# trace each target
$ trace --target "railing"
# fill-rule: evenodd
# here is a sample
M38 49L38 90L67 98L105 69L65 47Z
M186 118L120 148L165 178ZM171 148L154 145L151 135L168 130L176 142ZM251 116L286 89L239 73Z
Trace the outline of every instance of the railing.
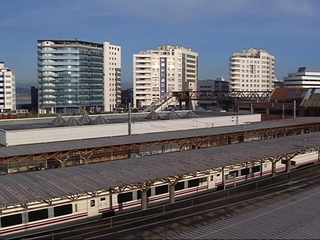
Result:
M179 92L173 92L173 96L174 96L180 101L201 100L210 100L231 101L237 100L246 101L269 101L271 91L183 91Z
M142 112L149 112L153 110L155 110L155 111L168 101L171 97L172 99L172 92L170 92L166 94L159 98L159 100L153 103L147 108Z

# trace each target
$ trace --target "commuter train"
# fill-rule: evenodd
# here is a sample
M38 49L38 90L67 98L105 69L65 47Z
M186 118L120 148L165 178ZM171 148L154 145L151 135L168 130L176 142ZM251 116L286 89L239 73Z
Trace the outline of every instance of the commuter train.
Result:
M8 236L19 233L26 233L33 230L37 231L43 228L53 227L61 223L90 220L88 219L105 217L120 214L124 212L141 208L141 190L128 190L118 193L100 192L99 194L91 196L87 194L79 197L72 196L68 199L53 199L51 203L46 202L28 203L28 207L18 206L9 207L0 211L0 236ZM206 175L200 175L196 177L190 177L180 181L174 185L174 195L176 199L183 198L202 193L209 190L218 190L224 187L238 182L269 175L271 174L271 161L266 161L261 166L258 161L253 165L234 166L233 168L225 167L224 172L225 180L223 184L221 171L212 172ZM157 182L147 192L147 198L148 206L169 202L169 185L162 182ZM307 153L294 157L291 161L291 167L295 168L314 163L319 161L317 150L312 152ZM280 161L276 165L276 171L280 172L285 170L285 164Z

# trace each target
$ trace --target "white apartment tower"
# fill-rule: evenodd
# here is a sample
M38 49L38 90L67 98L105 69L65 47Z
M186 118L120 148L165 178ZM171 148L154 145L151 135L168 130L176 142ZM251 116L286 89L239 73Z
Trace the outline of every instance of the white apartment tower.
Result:
M276 81L275 70L275 57L263 49L257 49L252 48L248 49L244 49L243 53L236 52L230 59L230 69L229 73L230 85L230 90L235 91L270 91L274 89L274 82Z
M104 101L105 111L113 111L118 108L121 103L121 46L113 45L108 42L103 42L104 54L104 96L105 94Z
M16 90L15 79L15 75L13 71L6 67L5 68L4 62L0 62L0 112L12 111L16 110Z
M179 46L175 46L168 44L160 45L157 50L150 49L144 52L141 52L133 55L133 105L138 108L143 107L147 107L173 91L178 91L197 90L198 82L198 53L194 52L190 49Z

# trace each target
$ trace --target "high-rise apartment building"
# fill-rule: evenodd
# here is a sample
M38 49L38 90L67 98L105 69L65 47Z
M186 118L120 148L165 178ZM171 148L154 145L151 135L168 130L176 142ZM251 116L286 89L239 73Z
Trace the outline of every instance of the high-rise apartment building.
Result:
M6 67L5 68L4 62L0 62L0 112L12 111L16 110L16 92L15 75L13 71Z
M230 86L230 90L237 91L270 91L274 89L274 84L277 80L275 74L275 57L263 49L257 49L252 48L248 49L244 49L243 53L236 52L230 59L230 69L229 74Z
M197 90L198 82L198 53L192 51L192 49L166 44L164 45L160 45L157 50L150 49L144 52L140 52L139 54L134 54L133 59L133 89L134 93L133 100L133 106L138 108L150 106L152 103L156 102L162 97L173 91L193 90Z
M299 67L297 72L295 73L289 73L288 76L283 78L283 81L284 87L291 88L320 88L320 72L318 71L313 71L311 68L307 67Z
M57 113L72 113L84 110L95 112L113 110L121 100L121 93L118 87L121 83L121 48L106 42L102 44L74 39L76 40L38 40L38 71L39 113L46 113L52 112Z
M121 103L121 47L119 46L113 45L108 42L104 42L103 46L104 50L104 107L105 111L112 111L118 107Z

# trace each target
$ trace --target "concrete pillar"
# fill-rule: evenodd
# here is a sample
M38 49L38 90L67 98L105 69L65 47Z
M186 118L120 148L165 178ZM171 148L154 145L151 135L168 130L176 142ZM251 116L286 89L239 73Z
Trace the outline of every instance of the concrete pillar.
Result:
M65 160L61 160L63 161L60 161L61 165L61 168L64 168L65 166Z
M142 191L141 192L141 208L142 210L146 210L147 208L147 189L146 189Z
M286 172L289 173L291 169L291 160L287 160L286 165Z
M164 153L165 153L165 145L161 145L161 152Z
M87 165L89 160L90 156L86 157L82 156L80 157L82 161L83 160L85 165Z
M175 201L175 184L171 184L170 186L169 184L169 193L170 203L174 203Z
M272 169L271 173L272 171L272 176L275 176L276 174L276 162L274 161L272 161Z
M266 108L266 114L270 115L269 114L269 108Z
M111 190L109 190L109 202L110 210L114 209L113 208L113 202L112 197L113 195Z
M222 174L221 172L222 176L222 179L223 189L225 189L225 174L224 167L222 167Z

